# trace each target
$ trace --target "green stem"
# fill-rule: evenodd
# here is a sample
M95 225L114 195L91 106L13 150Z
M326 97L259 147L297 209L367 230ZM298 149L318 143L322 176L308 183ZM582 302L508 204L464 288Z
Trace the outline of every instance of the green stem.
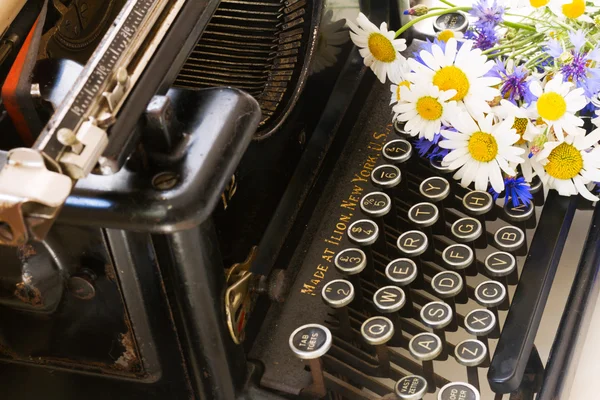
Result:
M503 21L502 23L504 26L511 27L517 29L522 29L531 31L536 32L536 30L534 26L524 24L507 21Z
M468 11L472 9L472 7L453 7L445 10L427 14L414 19L410 21L406 24L396 31L395 38L399 37L401 34L407 30L413 25L423 20L433 17L438 16L457 11Z
M512 48L530 43L535 40L541 36L538 34L531 37L525 39L518 42L508 44L500 46L496 46L490 49L483 51L482 54L488 54L494 51L500 50L508 48Z
M541 20L537 18L534 18L530 16L516 14L510 13L505 13L505 15L510 16L525 18L527 19L541 23L546 23L546 21Z
M439 0L443 3L451 7L456 7L456 5L446 0Z

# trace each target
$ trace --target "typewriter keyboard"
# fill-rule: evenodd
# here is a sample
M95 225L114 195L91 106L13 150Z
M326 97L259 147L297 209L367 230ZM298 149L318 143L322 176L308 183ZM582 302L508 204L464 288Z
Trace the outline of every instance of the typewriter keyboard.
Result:
M359 118L328 182L289 269L298 273L285 303L272 307L267 323L258 338L259 346L250 355L263 363L265 370L261 384L279 391L314 398L349 399L430 399L451 400L508 399L510 394L497 394L490 386L488 375L523 269L546 200L541 182L532 183L533 205L515 207L501 198L495 201L489 193L462 188L438 161L429 161L418 156L414 140L403 133L402 127L389 124L387 89L382 87L372 91ZM534 347L528 365L533 366L529 389L521 390L519 399L533 398L537 379L535 365L541 363Z

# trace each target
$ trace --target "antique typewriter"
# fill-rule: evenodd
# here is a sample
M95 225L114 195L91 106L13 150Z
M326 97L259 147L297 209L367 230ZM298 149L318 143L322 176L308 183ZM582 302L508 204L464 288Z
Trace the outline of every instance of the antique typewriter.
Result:
M0 6L0 78L2 84L0 176L0 384L5 397L13 399L246 399L267 400L305 398L344 399L534 400L571 399L570 391L598 295L600 214L589 201L549 194L538 178L532 185L533 204L515 207L486 193L459 186L440 162L423 160L401 124L391 124L388 87L374 80L347 36L344 18L355 18L360 10L377 22L405 23L409 1L232 0L5 0ZM465 14L446 15L408 31L408 57L439 28L462 30L470 23Z

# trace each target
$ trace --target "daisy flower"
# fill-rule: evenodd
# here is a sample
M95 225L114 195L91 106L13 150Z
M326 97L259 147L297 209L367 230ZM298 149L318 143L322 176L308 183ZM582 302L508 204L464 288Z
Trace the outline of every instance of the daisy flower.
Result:
M347 42L348 38L347 32L343 29L346 23L345 19L341 19L336 21L333 20L333 10L329 9L322 17L313 63L311 67L311 73L318 73L326 68L334 65L341 50L341 45Z
M494 190L499 193L504 190L504 182L502 171L511 176L515 176L516 172L508 163L519 163L524 160L518 156L524 153L523 149L512 145L520 139L513 126L514 121L507 120L494 124L493 115L490 114L474 121L466 112L462 112L452 117L451 123L457 132L443 130L442 134L446 140L440 142L440 147L452 150L443 160L443 164L452 170L458 169L453 178L461 180L461 186L466 187L474 181L476 190L487 190L489 182Z
M362 12L357 18L357 25L349 21L347 23L351 30L350 36L355 45L359 47L359 51L364 60L365 65L371 68L380 81L384 83L388 75L392 81L399 82L399 64L405 62L405 58L400 53L407 48L405 39L395 39L395 31L387 31L387 25L384 21L378 29Z
M401 87L400 90L402 101L393 107L393 111L397 114L395 117L398 121L406 122L404 128L412 136L416 136L423 137L429 140L433 140L435 134L440 132L442 123L447 124L450 113L455 112L456 102L449 100L456 95L456 90L443 91L429 82L425 84L413 85L410 89L406 87Z
M586 14L586 0L554 0L549 6L553 13L557 15L561 19L568 19L580 21L582 22L593 23L593 19Z
M408 79L409 75L411 71L407 63L403 63L399 65L400 69L399 74L392 74L399 79L396 81L391 81L393 82L390 87L391 95L390 105L398 102L401 100L400 93L400 88L404 86L405 87L410 88L410 83Z
M531 7L538 8L543 7L549 4L551 0L529 0L529 3Z
M437 38L439 41L446 42L451 39L454 38L458 40L463 39L465 35L461 32L448 29L442 31L437 34Z
M582 109L586 106L587 102L584 95L584 90L581 88L572 89L574 85L570 82L564 82L562 74L557 74L543 88L539 82L535 81L531 82L530 89L533 94L538 97L537 101L533 102L529 108L533 116L539 116L549 127L553 129L556 136L559 141L564 140L564 132L572 136L584 134L585 130L580 127L584 124L583 120L575 115L576 112Z
M421 51L419 55L424 64L412 59L407 60L413 72L411 76L411 83L431 82L442 91L455 90L457 94L450 100L455 100L460 107L464 106L474 118L480 118L483 113L490 113L490 108L487 102L500 95L499 89L493 87L501 82L499 78L485 76L494 65L493 61L487 61L486 57L481 54L481 50L472 49L473 42L469 41L463 42L461 47L457 50L458 43L455 39L451 39L445 44L444 49L439 45L434 43L431 47L431 51Z
M585 136L569 136L562 142L555 141L547 142L535 158L533 165L544 185L558 191L560 195L569 196L579 194L591 201L595 201L599 199L591 193L586 186L587 183L600 181L600 147L594 147L600 139L600 129L596 129Z

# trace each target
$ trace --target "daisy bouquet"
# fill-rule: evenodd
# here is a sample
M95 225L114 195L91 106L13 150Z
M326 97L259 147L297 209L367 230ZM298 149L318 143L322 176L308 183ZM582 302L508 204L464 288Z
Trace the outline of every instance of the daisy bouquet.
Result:
M391 103L393 119L413 141L420 155L437 161L452 171L462 186L473 185L476 190L489 190L496 198L502 194L516 206L531 201L530 184L537 176L546 187L566 196L579 194L592 201L598 201L596 183L600 181L600 118L596 114L600 104L600 9L586 0L479 0L470 7L458 7L446 0L442 0L446 7L429 8L420 5L405 11L414 18L397 31L390 31L384 22L378 28L361 13L355 23L349 22L350 36L367 65L382 83L391 82ZM422 42L417 51L407 58L402 53L408 48L401 34L417 22L449 13L466 13L474 21L466 32L441 31L433 41Z

